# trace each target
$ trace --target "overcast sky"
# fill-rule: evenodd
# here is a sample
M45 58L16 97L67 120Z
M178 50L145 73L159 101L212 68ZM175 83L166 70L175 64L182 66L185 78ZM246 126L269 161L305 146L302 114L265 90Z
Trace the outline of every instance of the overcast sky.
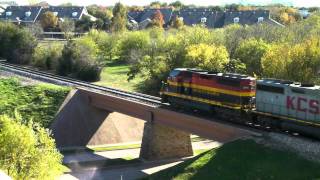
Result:
M180 0L185 4L192 4L201 6L201 5L205 6L210 5L221 5L235 3L248 4L261 5L275 3L282 3L287 5L291 5L301 7L303 7L320 6L320 0ZM47 0L48 3L52 5L58 5L63 3L70 2L73 4L78 5L86 5L95 4L108 6L113 5L117 2L121 1L120 2L127 5L147 5L156 0ZM40 0L16 0L16 2L20 5L24 5L29 4L30 1L33 2L38 1ZM174 0L159 0L162 2L166 2L168 3L176 1Z

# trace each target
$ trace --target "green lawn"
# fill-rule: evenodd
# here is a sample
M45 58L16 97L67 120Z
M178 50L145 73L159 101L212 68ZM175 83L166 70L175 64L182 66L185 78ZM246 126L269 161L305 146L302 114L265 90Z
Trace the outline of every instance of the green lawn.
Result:
M104 86L111 87L124 90L131 91L136 91L137 86L141 81L142 83L143 79L138 77L128 82L127 79L127 74L129 71L129 67L131 67L127 64L122 64L110 63L106 65L101 74L101 79L100 81L95 83L96 84Z
M294 153L281 151L272 149L256 143L252 140L240 140L226 144L219 148L211 150L185 162L173 167L151 175L144 179L159 179L163 180L170 179L183 179L202 180L206 179L231 180L240 180L244 179L253 180L273 179L280 180L303 180L320 179L320 164L306 160L298 156Z

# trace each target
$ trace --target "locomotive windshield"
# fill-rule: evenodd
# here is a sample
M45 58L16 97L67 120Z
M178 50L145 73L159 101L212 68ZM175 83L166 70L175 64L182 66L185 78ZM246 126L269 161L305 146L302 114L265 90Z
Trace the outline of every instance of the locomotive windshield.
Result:
M178 70L174 70L172 71L171 71L169 75L170 77L174 77L178 75L179 75L180 71Z

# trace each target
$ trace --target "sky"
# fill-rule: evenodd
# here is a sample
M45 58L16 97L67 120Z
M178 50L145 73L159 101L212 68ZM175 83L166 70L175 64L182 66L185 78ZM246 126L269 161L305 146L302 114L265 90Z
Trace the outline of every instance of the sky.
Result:
M185 4L192 4L201 6L216 5L221 5L235 3L261 5L276 3L283 3L283 4L295 6L300 7L309 7L316 6L320 7L320 0L179 0ZM138 5L140 6L149 4L156 0L46 0L49 4L54 5L58 5L64 3L70 2L75 5L80 5L87 6L85 5L95 4L107 6L114 5L115 3L120 1L122 3L128 5ZM42 1L40 0L16 0L16 2L20 5L26 5L30 3L28 2ZM176 1L174 0L158 0L161 2L165 2L170 3Z

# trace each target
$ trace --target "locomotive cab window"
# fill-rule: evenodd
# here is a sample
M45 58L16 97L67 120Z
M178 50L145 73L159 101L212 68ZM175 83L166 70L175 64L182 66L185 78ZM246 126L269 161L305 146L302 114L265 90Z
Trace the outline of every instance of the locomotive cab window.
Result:
M265 91L274 93L278 93L283 94L284 92L284 88L280 87L271 86L258 84L257 86L257 90Z
M176 70L172 70L174 71L171 71L169 75L170 77L174 77L178 75L179 75L180 71Z

